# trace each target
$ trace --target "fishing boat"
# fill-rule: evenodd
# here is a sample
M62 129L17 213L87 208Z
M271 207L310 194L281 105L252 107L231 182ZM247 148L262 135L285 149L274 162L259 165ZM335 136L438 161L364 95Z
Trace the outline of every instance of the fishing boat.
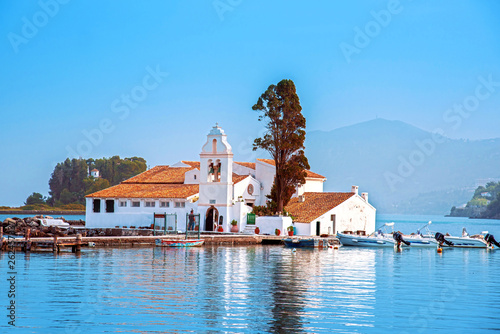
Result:
M199 247L203 245L204 243L204 239L186 239L184 240L180 239L174 240L160 239L156 239L155 242L156 246L169 247Z
M289 238L283 239L283 240L285 247L296 248L327 248L329 247L329 243L326 239L318 238L305 238L291 237L293 238Z
M340 233L340 232L337 233L337 237L343 246L347 246L370 247L393 247L398 243L394 239L392 235L394 231L387 231L388 227L393 227L395 223L386 223L371 234L367 236L355 234Z

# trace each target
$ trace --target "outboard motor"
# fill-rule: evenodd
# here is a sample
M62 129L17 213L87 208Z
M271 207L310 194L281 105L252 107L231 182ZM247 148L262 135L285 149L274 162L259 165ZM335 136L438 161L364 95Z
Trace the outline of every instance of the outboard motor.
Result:
M401 243L407 244L405 245L410 246L410 242L404 240L402 234L399 232L394 232L393 235L394 240L398 243L398 247Z
M446 240L444 235L442 233L438 232L435 234L435 238L441 246L443 243L447 244L449 246L453 246L454 244L450 241Z
M495 240L494 236L490 234L486 234L484 239L489 245L493 244L498 247L500 248L500 244Z

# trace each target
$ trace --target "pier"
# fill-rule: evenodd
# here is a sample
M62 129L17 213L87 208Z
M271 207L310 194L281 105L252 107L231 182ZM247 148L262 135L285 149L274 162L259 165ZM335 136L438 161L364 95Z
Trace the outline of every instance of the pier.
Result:
M99 236L85 237L78 233L75 237L55 237L31 238L28 232L24 238L7 238L3 236L1 226L0 228L0 239L2 252L10 248L19 249L26 252L47 250L56 252L60 252L63 248L70 249L75 253L80 251L82 247L124 247L147 246L155 246L155 239L184 240L185 234L156 236ZM281 245L285 236L230 234L201 233L200 238L205 240L205 245L255 245L259 244L266 245ZM326 239L332 244L338 244L338 240L333 236Z

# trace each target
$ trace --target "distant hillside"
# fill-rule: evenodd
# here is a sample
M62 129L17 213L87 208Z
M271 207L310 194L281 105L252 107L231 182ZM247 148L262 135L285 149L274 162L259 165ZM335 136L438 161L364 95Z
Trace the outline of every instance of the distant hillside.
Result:
M447 214L452 206L466 203L471 197L476 186L475 181L479 179L496 178L500 177L500 139L472 141L445 139L434 141L432 134L400 121L389 121L382 118L326 132L320 131L307 132L306 154L313 170L328 177L324 191L344 191L354 184L359 185L361 191L370 193L370 200L380 212L388 213L429 214Z

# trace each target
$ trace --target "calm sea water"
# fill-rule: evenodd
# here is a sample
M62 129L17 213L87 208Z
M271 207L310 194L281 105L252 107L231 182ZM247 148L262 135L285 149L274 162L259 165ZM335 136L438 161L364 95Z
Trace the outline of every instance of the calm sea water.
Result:
M16 254L15 272L16 298L8 299L7 253L0 254L0 297L1 304L0 333L9 331L6 306L13 299L16 304L16 333L92 333L96 332L169 333L264 333L268 332L291 333L445 333L478 333L500 331L500 250L483 250L445 249L441 255L434 249L404 249L401 253L390 249L367 249L343 247L337 250L292 250L277 246L258 246L244 247L209 246L198 249L139 248L104 249L85 248L79 256L69 253L56 254L48 253ZM455 229L460 232L463 225L472 233L486 229L498 235L500 221L459 221L455 218L421 217L381 216L378 222L395 221L396 228L408 233L433 218L433 226L447 232Z
M19 218L34 217L34 214L0 214L0 221L4 221L6 218L10 218L15 217ZM85 215L49 215L55 218L64 217L65 219L70 220L85 220Z

